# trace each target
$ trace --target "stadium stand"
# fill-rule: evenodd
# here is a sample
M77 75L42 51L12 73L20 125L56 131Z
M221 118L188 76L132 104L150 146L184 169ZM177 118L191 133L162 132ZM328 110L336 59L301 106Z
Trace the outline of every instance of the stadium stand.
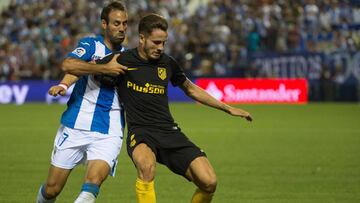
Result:
M134 47L137 43L137 37L131 37L137 34L137 24L139 17L148 12L157 12L170 19L171 25L167 47L169 53L175 57L190 76L197 77L215 76L240 77L304 77L308 79L312 90L311 98L316 100L336 97L337 92L321 90L322 88L341 89L344 84L351 84L354 89L359 87L360 70L354 70L350 67L353 61L357 61L357 56L360 46L360 3L356 0L297 0L293 1L277 0L204 0L200 1L188 0L135 0L126 2L129 12L128 47ZM101 33L98 26L101 1L91 0L69 0L13 0L9 6L2 11L0 22L0 81L14 81L24 79L40 79L44 80L59 79L61 75L59 66L66 53L73 48L78 38L89 33ZM284 73L278 73L277 66L291 66L287 69L301 69L295 73L288 70Z

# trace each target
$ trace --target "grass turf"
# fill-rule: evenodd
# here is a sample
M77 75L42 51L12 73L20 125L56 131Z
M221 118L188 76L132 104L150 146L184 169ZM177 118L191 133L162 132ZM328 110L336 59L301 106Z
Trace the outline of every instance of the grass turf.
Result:
M297 202L301 203L316 202L360 202L360 104L320 104L296 105L248 105L242 106L252 113L255 119L253 123L247 123L244 119L235 118L209 108L194 104L174 103L171 107L174 117L188 137L206 152L218 175L218 188L213 202L224 203L253 202ZM59 119L65 106L40 104L27 104L22 106L8 105L0 105L0 203L13 203L34 202L40 184L46 179L53 139L59 124ZM127 154L125 145L123 145L115 178L109 177L102 187L97 203L135 202L134 187L136 172ZM183 178L171 173L167 168L157 164L156 188L158 203L176 203L189 202L195 187ZM72 173L65 188L58 198L58 203L73 202L79 192L85 172L85 166L79 166Z

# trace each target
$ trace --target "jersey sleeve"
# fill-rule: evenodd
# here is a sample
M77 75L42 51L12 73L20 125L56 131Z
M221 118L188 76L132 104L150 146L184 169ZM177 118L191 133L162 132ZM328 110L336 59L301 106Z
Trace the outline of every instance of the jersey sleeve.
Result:
M107 55L104 57L95 61L97 64L105 64L111 61L115 54L114 53L110 53L112 54Z
M185 74L179 65L174 59L170 57L169 64L172 71L172 74L170 80L173 86L178 86L182 84L186 81L187 78Z
M88 37L84 38L82 38L78 43L77 47L71 52L66 56L69 57L79 59L85 61L91 61L92 59L92 55L94 54L95 50L95 44L93 39Z

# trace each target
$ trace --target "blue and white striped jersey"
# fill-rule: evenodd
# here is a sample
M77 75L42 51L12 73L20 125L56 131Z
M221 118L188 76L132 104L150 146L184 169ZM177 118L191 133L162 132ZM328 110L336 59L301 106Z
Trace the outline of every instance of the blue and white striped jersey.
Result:
M64 126L75 129L85 130L107 134L122 136L121 132L122 132L125 125L124 122L124 113L122 108L119 103L118 96L115 88L104 87L94 80L92 75L87 75L79 78L79 79L76 83L67 105L67 110L62 114L61 122ZM94 37L87 37L80 40L77 47L72 52L68 54L68 57L76 58L88 62L99 59L111 53L113 51L106 47L102 36L98 36ZM124 47L119 47L118 51L123 51Z

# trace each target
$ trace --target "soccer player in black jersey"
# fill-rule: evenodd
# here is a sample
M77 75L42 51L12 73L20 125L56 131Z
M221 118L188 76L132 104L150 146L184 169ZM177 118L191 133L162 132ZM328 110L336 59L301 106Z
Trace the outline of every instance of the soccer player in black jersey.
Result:
M156 202L154 187L154 179L156 162L166 165L173 172L183 176L194 183L198 187L192 198L192 203L200 203L210 202L216 189L217 182L215 173L204 152L194 144L183 134L171 115L169 109L167 91L169 81L175 86L179 86L188 96L201 103L226 112L234 116L240 116L251 122L252 118L248 112L238 108L232 107L217 100L189 80L173 58L164 53L164 47L168 36L167 32L168 26L167 22L163 17L156 14L151 14L142 18L139 24L139 47L124 52L117 58L118 62L128 68L126 74L120 76L118 82L118 90L121 101L125 107L128 129L127 144L128 154L132 159L138 171L138 177L136 181L136 195L138 203L152 203ZM113 58L109 55L99 63L105 63Z

